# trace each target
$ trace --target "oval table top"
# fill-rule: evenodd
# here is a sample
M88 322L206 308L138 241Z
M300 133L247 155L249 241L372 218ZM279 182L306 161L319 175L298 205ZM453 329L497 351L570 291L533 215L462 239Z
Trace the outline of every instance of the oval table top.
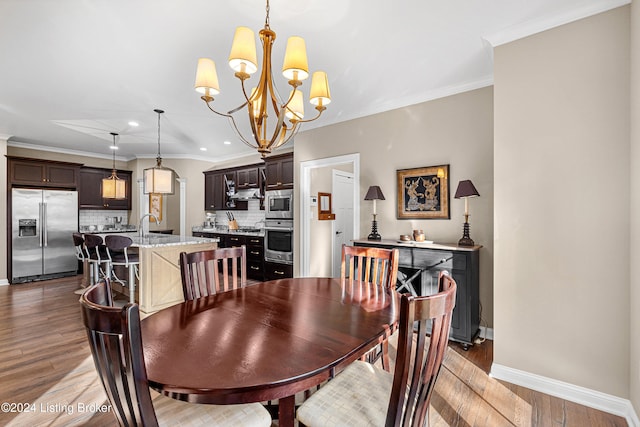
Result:
M399 294L366 283L344 284L340 279L324 278L293 278L266 282L171 306L142 320L141 328L147 373L151 387L177 399L198 403L229 404L261 401L293 397L297 392L309 389L330 377L336 368L358 358L394 328L399 316Z

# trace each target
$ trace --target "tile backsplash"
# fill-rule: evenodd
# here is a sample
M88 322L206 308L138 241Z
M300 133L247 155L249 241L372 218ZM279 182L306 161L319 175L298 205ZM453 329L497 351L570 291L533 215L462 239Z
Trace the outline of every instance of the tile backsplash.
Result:
M248 208L246 211L242 210L230 210L240 227L254 227L259 222L265 220L265 211L260 209L260 200L248 200ZM221 227L228 226L228 219L224 210L216 211L216 224ZM258 226L264 227L264 222ZM196 225L200 226L203 224L198 224Z
M92 225L98 226L99 225L113 225L114 221L109 222L108 218L118 217L122 217L122 225L128 224L128 210L83 210L79 210L79 224L80 228Z

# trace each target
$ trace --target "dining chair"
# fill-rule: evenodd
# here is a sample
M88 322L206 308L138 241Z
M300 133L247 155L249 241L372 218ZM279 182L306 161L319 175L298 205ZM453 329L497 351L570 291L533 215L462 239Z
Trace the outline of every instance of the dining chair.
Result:
M297 412L297 419L301 424L309 427L326 426L365 425L391 427L428 425L429 404L447 347L452 312L455 304L456 283L448 273L443 271L439 275L440 292L429 296L402 295L400 308L398 353L393 374L366 362L355 361L301 405Z
M84 244L85 252L88 258L88 261L92 270L91 283L92 285L98 282L101 276L104 277L109 277L110 268L108 255L106 249L103 238L101 236L94 234L84 234Z
M113 307L113 300L108 278L87 289L82 295L80 301L83 322L85 326L95 365L115 417L120 426L196 425L237 426L270 426L272 421L269 412L259 403L232 405L216 405L194 404L173 399L160 394L152 399L147 379L140 327L139 305L130 303L121 308Z
M342 248L341 269L341 281L347 285L356 282L368 282L393 291L396 287L397 275L398 269L399 253L397 249L391 249L357 246L348 246L343 244ZM381 338L380 342L369 352L362 359L372 362L381 357L383 369L389 371L390 369L388 346L388 341L389 335Z
M109 277L123 285L126 283L118 277L114 270L114 266L122 266L127 269L128 273L127 283L129 290L129 302L135 302L135 285L138 274L137 266L139 265L139 254L134 252L130 254L129 249L133 242L130 237L121 235L113 234L115 235L107 235L104 239L107 255L110 262L111 271Z
M180 264L183 292L185 300L190 300L246 286L246 245L238 247L213 249L189 253L184 252L180 253ZM240 277L237 276L240 269Z

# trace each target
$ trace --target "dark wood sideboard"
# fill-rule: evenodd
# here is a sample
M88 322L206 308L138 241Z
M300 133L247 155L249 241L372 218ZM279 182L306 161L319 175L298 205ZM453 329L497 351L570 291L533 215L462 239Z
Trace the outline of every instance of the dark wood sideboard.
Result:
M389 248L397 248L399 252L399 261L397 289L402 292L409 292L415 295L428 295L437 292L438 275L440 271L445 270L451 273L457 284L456 304L452 317L450 336L451 340L462 343L465 349L472 345L479 332L480 322L479 279L479 254L481 246L474 246L466 247L453 244L421 244L413 242L402 243L392 240L371 241L367 240L357 240L352 243L356 246L365 246Z

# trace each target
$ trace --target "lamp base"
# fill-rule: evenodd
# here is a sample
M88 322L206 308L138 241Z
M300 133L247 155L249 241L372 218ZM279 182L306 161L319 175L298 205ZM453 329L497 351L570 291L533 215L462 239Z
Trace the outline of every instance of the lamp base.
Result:
M461 246L473 246L475 245L474 241L470 238L469 231L469 223L465 222L463 226L463 237L458 241L458 245Z
M377 227L377 221L374 219L372 222L372 229L371 234L369 234L367 239L370 240L375 241L379 241L381 240L381 236L382 235L378 234Z

